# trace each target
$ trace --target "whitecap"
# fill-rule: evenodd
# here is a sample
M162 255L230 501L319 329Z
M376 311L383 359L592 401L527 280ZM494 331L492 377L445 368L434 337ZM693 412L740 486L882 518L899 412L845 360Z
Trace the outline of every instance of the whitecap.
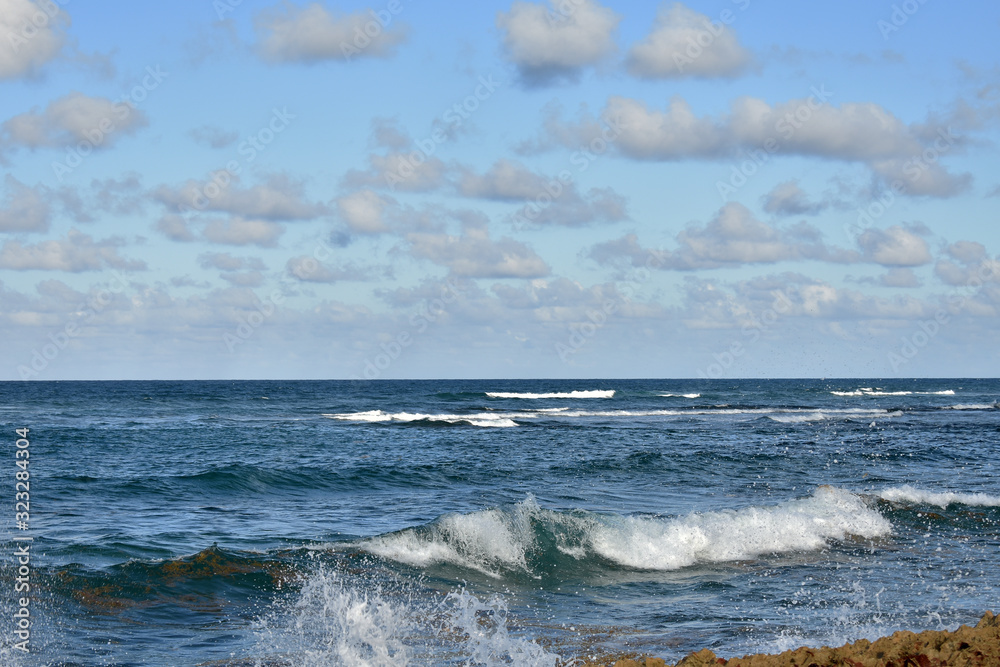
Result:
M934 505L944 508L952 504L959 504L971 506L1000 506L1000 497L981 493L934 492L915 488L908 485L897 487L891 487L880 492L879 497L885 500L899 503L922 504Z
M496 398L531 399L558 398L571 398L575 399L590 398L611 398L615 395L615 390L576 390L578 391L562 392L534 393L526 392L486 392L487 397Z

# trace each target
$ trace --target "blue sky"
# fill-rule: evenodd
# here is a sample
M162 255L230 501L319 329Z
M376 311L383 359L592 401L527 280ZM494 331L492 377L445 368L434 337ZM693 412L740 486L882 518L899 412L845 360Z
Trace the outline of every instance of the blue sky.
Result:
M995 45L1000 8L982 1L955 7L936 0L822 5L748 0L686 3L562 2L435 3L406 0L305 4L226 0L156 4L0 1L0 379L547 377L834 377L997 376L996 332L1000 329L1000 173L997 157L1000 75Z

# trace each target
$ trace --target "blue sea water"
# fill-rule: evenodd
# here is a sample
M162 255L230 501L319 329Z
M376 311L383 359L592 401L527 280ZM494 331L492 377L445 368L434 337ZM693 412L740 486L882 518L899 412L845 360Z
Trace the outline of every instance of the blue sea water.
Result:
M674 660L707 646L723 656L874 638L901 629L941 629L974 622L1000 599L999 380L585 380L98 382L0 383L4 544L0 553L0 665L566 665L578 658L636 651ZM30 541L30 654L15 649L18 565L14 552ZM30 428L30 523L27 531L15 525L16 432Z

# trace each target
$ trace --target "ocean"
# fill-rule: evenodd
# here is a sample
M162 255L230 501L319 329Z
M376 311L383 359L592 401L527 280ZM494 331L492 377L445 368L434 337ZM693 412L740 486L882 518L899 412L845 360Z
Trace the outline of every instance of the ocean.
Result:
M875 638L899 630L951 629L1000 608L1000 381L960 379L866 380L572 380L0 382L4 543L0 555L0 665L570 665L582 658L646 652L672 661L705 647L725 656Z

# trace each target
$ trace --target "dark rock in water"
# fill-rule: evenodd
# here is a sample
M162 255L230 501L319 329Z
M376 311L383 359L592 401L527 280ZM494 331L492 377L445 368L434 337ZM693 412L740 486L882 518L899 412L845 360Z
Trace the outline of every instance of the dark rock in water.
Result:
M1000 619L988 610L975 628L963 625L954 631L926 631L919 633L900 631L872 642L864 639L838 648L813 648L803 647L774 655L759 654L728 659L720 658L707 649L692 653L677 663L675 667L918 667L1000 667ZM665 664L662 660L654 658L625 659L614 662L587 663L591 667L604 666L623 667L659 667Z

